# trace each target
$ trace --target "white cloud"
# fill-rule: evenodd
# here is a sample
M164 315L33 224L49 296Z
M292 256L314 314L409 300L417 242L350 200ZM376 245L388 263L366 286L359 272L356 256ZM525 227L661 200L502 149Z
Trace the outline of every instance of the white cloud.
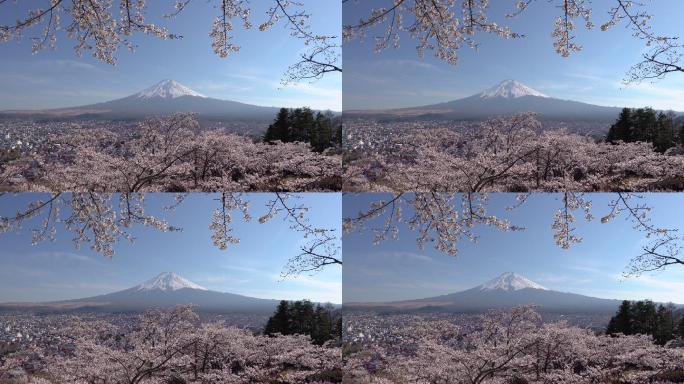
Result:
M48 258L61 261L72 261L86 263L94 263L98 262L92 257L77 253L73 252L63 251L55 251L51 252L35 252L31 254L31 257L38 259L44 258Z
M48 59L46 60L41 60L33 62L34 67L38 68L47 69L61 71L65 70L92 71L102 71L94 65L81 61L74 60L54 59Z
M412 59L380 59L378 60L374 60L366 63L371 65L377 69L381 69L385 71L392 70L400 72L406 71L408 69L413 69L435 71L441 71L442 69L436 65L429 63L425 61Z
M395 259L399 259L412 261L427 262L434 262L433 258L429 256L417 253L412 252L400 251L392 252L386 251L388 252L378 252L373 255L373 257L386 258Z

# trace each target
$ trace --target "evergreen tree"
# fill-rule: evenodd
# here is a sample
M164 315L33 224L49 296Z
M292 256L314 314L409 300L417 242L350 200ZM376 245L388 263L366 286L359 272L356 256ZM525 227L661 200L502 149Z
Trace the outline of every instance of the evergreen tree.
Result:
M674 323L673 312L674 308L672 305L664 306L659 304L657 312L656 325L653 336L656 343L660 345L663 345L674 338Z
M679 129L678 136L679 141L679 145L684 146L684 121L682 121L682 123Z
M623 108L619 116L617 121L611 127L608 133L606 140L611 143L614 143L618 141L631 142L632 140L632 110L629 108Z
M634 116L634 126L632 138L632 141L650 142L654 142L656 130L657 130L657 118L656 113L652 108L649 107L645 108L640 108L635 111Z
M681 141L684 133L676 131L674 120L675 116L672 112L667 113L657 112L650 107L636 109L624 108L621 112L617 120L611 127L606 137L606 142L615 143L619 141L628 142L649 142L653 144L656 151L663 153L668 149L677 145L677 135Z
M314 115L311 109L307 107L302 108L298 108L294 110L291 128L290 137L290 141L311 142L311 134L315 127Z
M280 110L273 124L269 126L263 138L263 142L273 142L277 140L284 142L304 142L309 143L314 151L321 152L330 147L341 145L341 123L335 128L333 128L335 119L331 112L322 113L320 112L315 113L308 107L303 108L289 109L283 108Z
M645 300L643 301L638 301L632 305L632 332L635 334L648 334L653 335L656 327L657 312L655 304L649 300Z
M314 310L311 302L307 300L296 301L290 306L291 332L294 334L304 334L311 335L313 327Z
M343 330L343 320L342 316L338 316L334 323L333 329L332 330L332 334L333 338L341 339L342 338ZM683 333L684 331L684 325L683 323L682 327Z
M310 135L311 139L311 145L314 151L321 152L325 149L331 146L332 138L332 121L331 116L322 114L323 113L317 112L315 119L315 129L313 129Z
M627 300L623 301L618 310L617 314L613 317L611 319L606 333L611 334L624 333L622 334L628 335L632 334L632 329L631 325L632 321L632 309L631 302Z
M658 152L663 153L668 149L676 145L674 123L674 115L671 113L666 114L662 112L658 114L657 127L657 131L655 132L654 147Z
M678 327L678 331L679 337L684 339L684 315L683 313L680 319Z
M316 306L315 315L315 327L312 333L312 338L316 344L321 345L332 338L332 329L333 325L331 309L323 307L320 304Z
M264 329L264 334L271 335L278 333L285 335L300 334L309 335L315 344L320 345L333 338L341 338L341 315L339 324L340 333L334 324L336 320L333 315L333 307L328 305L324 306L318 305L315 306L308 300L290 302L286 301L281 301L273 316L270 317Z
M290 304L287 300L281 300L273 316L269 318L264 333L270 335L277 333L280 333L284 335L288 335L291 334Z
M290 115L290 110L286 108L281 108L273 124L269 125L269 126L264 137L264 142L271 142L279 140L283 142L289 141L289 127L291 122Z
M635 302L623 301L615 316L612 317L605 333L613 335L618 333L622 333L626 335L639 334L644 334L651 335L657 344L663 345L674 338L676 334L674 312L674 306L671 304L665 306L661 304L656 306L653 302L649 300Z
M343 135L342 126L341 122L337 123L334 129L333 142L333 146L342 146ZM682 130L684 133L684 123L682 126Z

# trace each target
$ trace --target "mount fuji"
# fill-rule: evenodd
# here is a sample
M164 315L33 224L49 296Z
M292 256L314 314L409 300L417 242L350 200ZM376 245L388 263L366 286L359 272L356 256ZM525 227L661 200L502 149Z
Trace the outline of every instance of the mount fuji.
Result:
M349 303L344 305L345 309L400 311L471 312L482 312L492 309L504 309L522 305L533 305L538 306L538 311L562 313L590 313L613 314L620 304L621 300L604 299L571 293L555 291L549 289L516 273L508 272L473 288L460 292L422 299L379 303Z
M148 99L158 97L167 99L171 98L171 99L184 96L207 98L207 97L175 81L167 79L160 82L132 96L142 99Z
M524 277L515 273L507 272L492 280L477 287L481 291L494 291L498 290L509 291L515 291L528 288L532 289L547 290L549 289Z
M245 313L268 314L272 313L278 304L279 300L261 299L236 294L213 291L192 282L172 272L165 272L134 287L113 293L80 299L41 303L8 303L0 304L0 310L7 310L66 311L131 312L138 312L153 308L165 308L185 304L192 304L198 311L220 313Z
M169 291L175 291L181 289L191 289L207 291L209 290L188 280L172 272L164 272L154 278L147 281L133 288L139 291L150 291L159 290L168 292Z
M478 121L497 116L506 116L524 112L533 112L539 114L538 118L543 121L593 122L610 123L614 122L622 108L601 106L575 101L553 98L522 83L515 80L506 80L477 94L464 98L437 104L398 109L357 111L344 111L348 116L367 117L404 120L443 120Z
M483 99L496 98L517 98L529 96L548 98L550 97L515 80L506 80L476 95Z
M126 97L110 101L88 105L68 108L42 110L0 111L0 116L46 119L92 119L115 120L138 120L152 116L162 116L180 112L188 112L197 113L201 120L229 122L238 121L263 123L272 121L279 109L278 107L257 106L234 101L211 98L173 80L167 79L141 91Z

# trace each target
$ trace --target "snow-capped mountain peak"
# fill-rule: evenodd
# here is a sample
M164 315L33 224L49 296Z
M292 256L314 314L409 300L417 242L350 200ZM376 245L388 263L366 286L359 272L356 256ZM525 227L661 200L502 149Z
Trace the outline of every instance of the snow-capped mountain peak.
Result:
M134 288L139 291L163 290L164 291L174 291L185 288L208 291L209 290L188 280L172 272L164 272L154 278L143 283Z
M525 96L532 96L548 98L548 96L515 80L505 80L497 85L484 91L478 95L481 98L493 98L497 97L510 98L517 98Z
M547 288L524 277L515 273L507 272L492 280L478 287L482 291L502 290L507 291L515 291L527 288L546 290L548 290Z
M134 95L139 98L151 98L155 97L168 98L175 98L183 96L190 96L206 98L207 97L173 80L166 79Z

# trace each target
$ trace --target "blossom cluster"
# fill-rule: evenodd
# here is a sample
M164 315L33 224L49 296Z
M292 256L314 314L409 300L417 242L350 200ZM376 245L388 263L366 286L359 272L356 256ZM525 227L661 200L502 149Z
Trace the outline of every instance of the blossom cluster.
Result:
M296 335L284 336L280 335L270 336L256 335L249 331L219 323L202 323L189 306L180 306L169 310L154 310L143 313L134 324L118 325L102 320L84 321L75 316L68 327L60 330L63 346L49 351L35 347L15 353L0 364L0 382L23 375L25 382L34 384L89 383L231 383L316 383L339 382L341 375L341 350L331 343L321 346L314 345L308 336Z
M428 320L412 322L392 331L396 334L385 339L394 341L387 344L381 341L368 343L359 349L346 348L350 351L345 360L345 372L351 383L479 383L483 384L528 383L566 383L580 384L616 382L633 383L677 383L684 375L684 349L668 345L661 347L654 344L650 336L640 335L610 337L561 322L544 323L532 307L520 307L506 311L492 311L482 316L475 326L462 326L446 320Z
M181 113L168 118L153 118L140 123L137 131L130 137L123 137L119 134L103 128L76 128L55 137L49 151L31 153L0 166L0 180L8 190L27 191L168 192L211 191L319 191L340 190L341 157L331 153L315 153L306 143L268 143L256 142L248 137L217 129L202 130L193 114Z
M533 192L573 191L578 192L619 191L659 191L684 189L681 180L684 175L684 157L673 151L663 154L656 152L651 144L642 142L613 144L597 141L590 137L559 130L542 130L540 123L533 114L522 114L511 117L491 119L480 124L477 129L462 131L443 129L418 128L393 137L393 145L387 145L388 150L367 151L357 158L345 163L345 189L355 191L396 191Z

